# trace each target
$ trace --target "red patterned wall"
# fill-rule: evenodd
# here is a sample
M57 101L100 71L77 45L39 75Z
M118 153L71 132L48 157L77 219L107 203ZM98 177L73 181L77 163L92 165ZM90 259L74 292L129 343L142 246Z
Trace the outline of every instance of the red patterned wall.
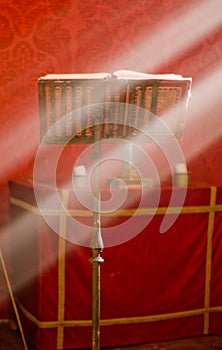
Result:
M220 124L222 105L217 92L222 81L221 67L222 49L222 4L220 0L136 0L106 0L40 0L36 1L26 0L2 0L0 18L0 90L1 108L0 121L1 165L0 169L1 197L1 217L3 236L5 228L4 224L8 218L8 196L6 183L10 178L31 177L34 156L39 144L39 130L37 88L37 78L48 73L92 72L103 71L111 72L121 68L152 73L175 73L193 77L193 93L181 142L193 183L222 184L222 129ZM205 90L200 94L199 85L204 81ZM3 301L5 291L1 287L0 297ZM201 110L197 111L197 106L203 105ZM216 71L216 79L211 75Z

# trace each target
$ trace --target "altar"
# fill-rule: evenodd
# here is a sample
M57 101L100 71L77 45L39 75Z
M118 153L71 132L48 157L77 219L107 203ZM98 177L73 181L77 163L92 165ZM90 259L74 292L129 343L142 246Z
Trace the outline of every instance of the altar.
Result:
M222 246L221 242L222 222L222 187L188 187L184 204L174 224L164 233L159 233L159 228L168 206L172 188L164 187L161 192L159 205L151 221L137 236L122 244L104 249L102 253L105 263L101 265L101 347L135 344L206 334L222 334L222 277L221 262ZM13 287L26 339L38 350L91 348L91 288L92 282L90 258L92 253L89 248L73 244L54 232L43 219L36 204L34 187L31 181L12 181L10 186L11 222L11 234L13 265ZM88 221L91 214L76 205L66 188L59 188L62 194L66 191L72 215ZM145 191L147 202L136 214L142 218L153 215L151 195L158 189L148 187ZM134 212L133 207L124 207L113 217L115 225L128 219ZM37 191L50 194L50 188L40 183ZM178 208L172 206L167 215L178 215ZM131 198L138 189L129 189ZM59 213L50 213L60 220ZM182 189L178 187L174 189L179 194Z

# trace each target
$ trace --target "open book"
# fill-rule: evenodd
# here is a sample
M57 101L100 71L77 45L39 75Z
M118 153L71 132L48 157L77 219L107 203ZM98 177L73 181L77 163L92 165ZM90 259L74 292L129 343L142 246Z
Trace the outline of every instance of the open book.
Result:
M106 140L114 138L127 138L135 135L140 127L147 127L151 122L154 115L158 117L163 117L166 112L171 110L175 112L168 124L176 138L180 138L183 127L188 98L190 97L190 92L192 79L183 77L175 74L148 74L124 70L120 70L113 73L69 74L49 74L38 79L41 136L42 139L47 132L47 136L43 142L54 143L92 143L95 141L94 124L94 116L100 114L101 132L101 139ZM65 121L66 125L58 125L53 129L53 125L59 120L64 119L63 116L67 116ZM133 113L129 105L135 106ZM97 111L94 109L98 106Z
M73 74L48 74L40 78L42 80L80 80L103 79L112 79L112 78L128 80L128 79L133 80L150 80L148 79L155 80L179 80L188 79L184 78L180 75L174 74L150 74L139 72L127 70L119 70L112 73L91 73L77 74L79 73ZM191 80L191 78L188 78L189 79Z

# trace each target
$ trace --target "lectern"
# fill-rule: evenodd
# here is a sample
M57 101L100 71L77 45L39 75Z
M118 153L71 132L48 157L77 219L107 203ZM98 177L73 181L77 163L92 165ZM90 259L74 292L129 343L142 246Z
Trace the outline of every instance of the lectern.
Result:
M152 134L159 132L152 124L154 118L161 118L167 110L176 111L176 118L169 119L168 126L175 137L179 139L183 129L185 113L191 85L191 79L172 74L168 75L151 75L126 71L119 71L112 74L103 73L87 74L49 74L38 79L41 141L48 144L69 144L78 143L93 144L93 156L96 160L100 160L100 148L101 142L117 142L121 139L130 139L141 133L143 129L149 130L150 138L145 137L144 142L150 141ZM92 266L92 350L100 349L100 265L103 261L101 254L103 247L102 231L100 221L101 214L100 207L100 174L99 167L96 167L94 172L93 193L95 200L93 211L93 222L91 244L92 256L91 260Z

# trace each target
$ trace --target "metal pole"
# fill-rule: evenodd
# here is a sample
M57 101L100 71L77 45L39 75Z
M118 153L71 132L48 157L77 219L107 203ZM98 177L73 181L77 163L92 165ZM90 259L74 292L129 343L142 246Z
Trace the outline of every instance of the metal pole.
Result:
M103 249L103 244L101 232L101 227L100 218L101 214L100 207L100 172L99 165L96 165L94 172L94 185L93 192L94 196L93 227L93 235L91 244L92 256L90 260L92 264L92 350L100 350L100 264L104 262L103 258L100 255ZM100 143L96 142L94 145L94 152L93 156L95 160L100 160ZM100 125L97 125L95 132L95 140L99 140L100 136Z

